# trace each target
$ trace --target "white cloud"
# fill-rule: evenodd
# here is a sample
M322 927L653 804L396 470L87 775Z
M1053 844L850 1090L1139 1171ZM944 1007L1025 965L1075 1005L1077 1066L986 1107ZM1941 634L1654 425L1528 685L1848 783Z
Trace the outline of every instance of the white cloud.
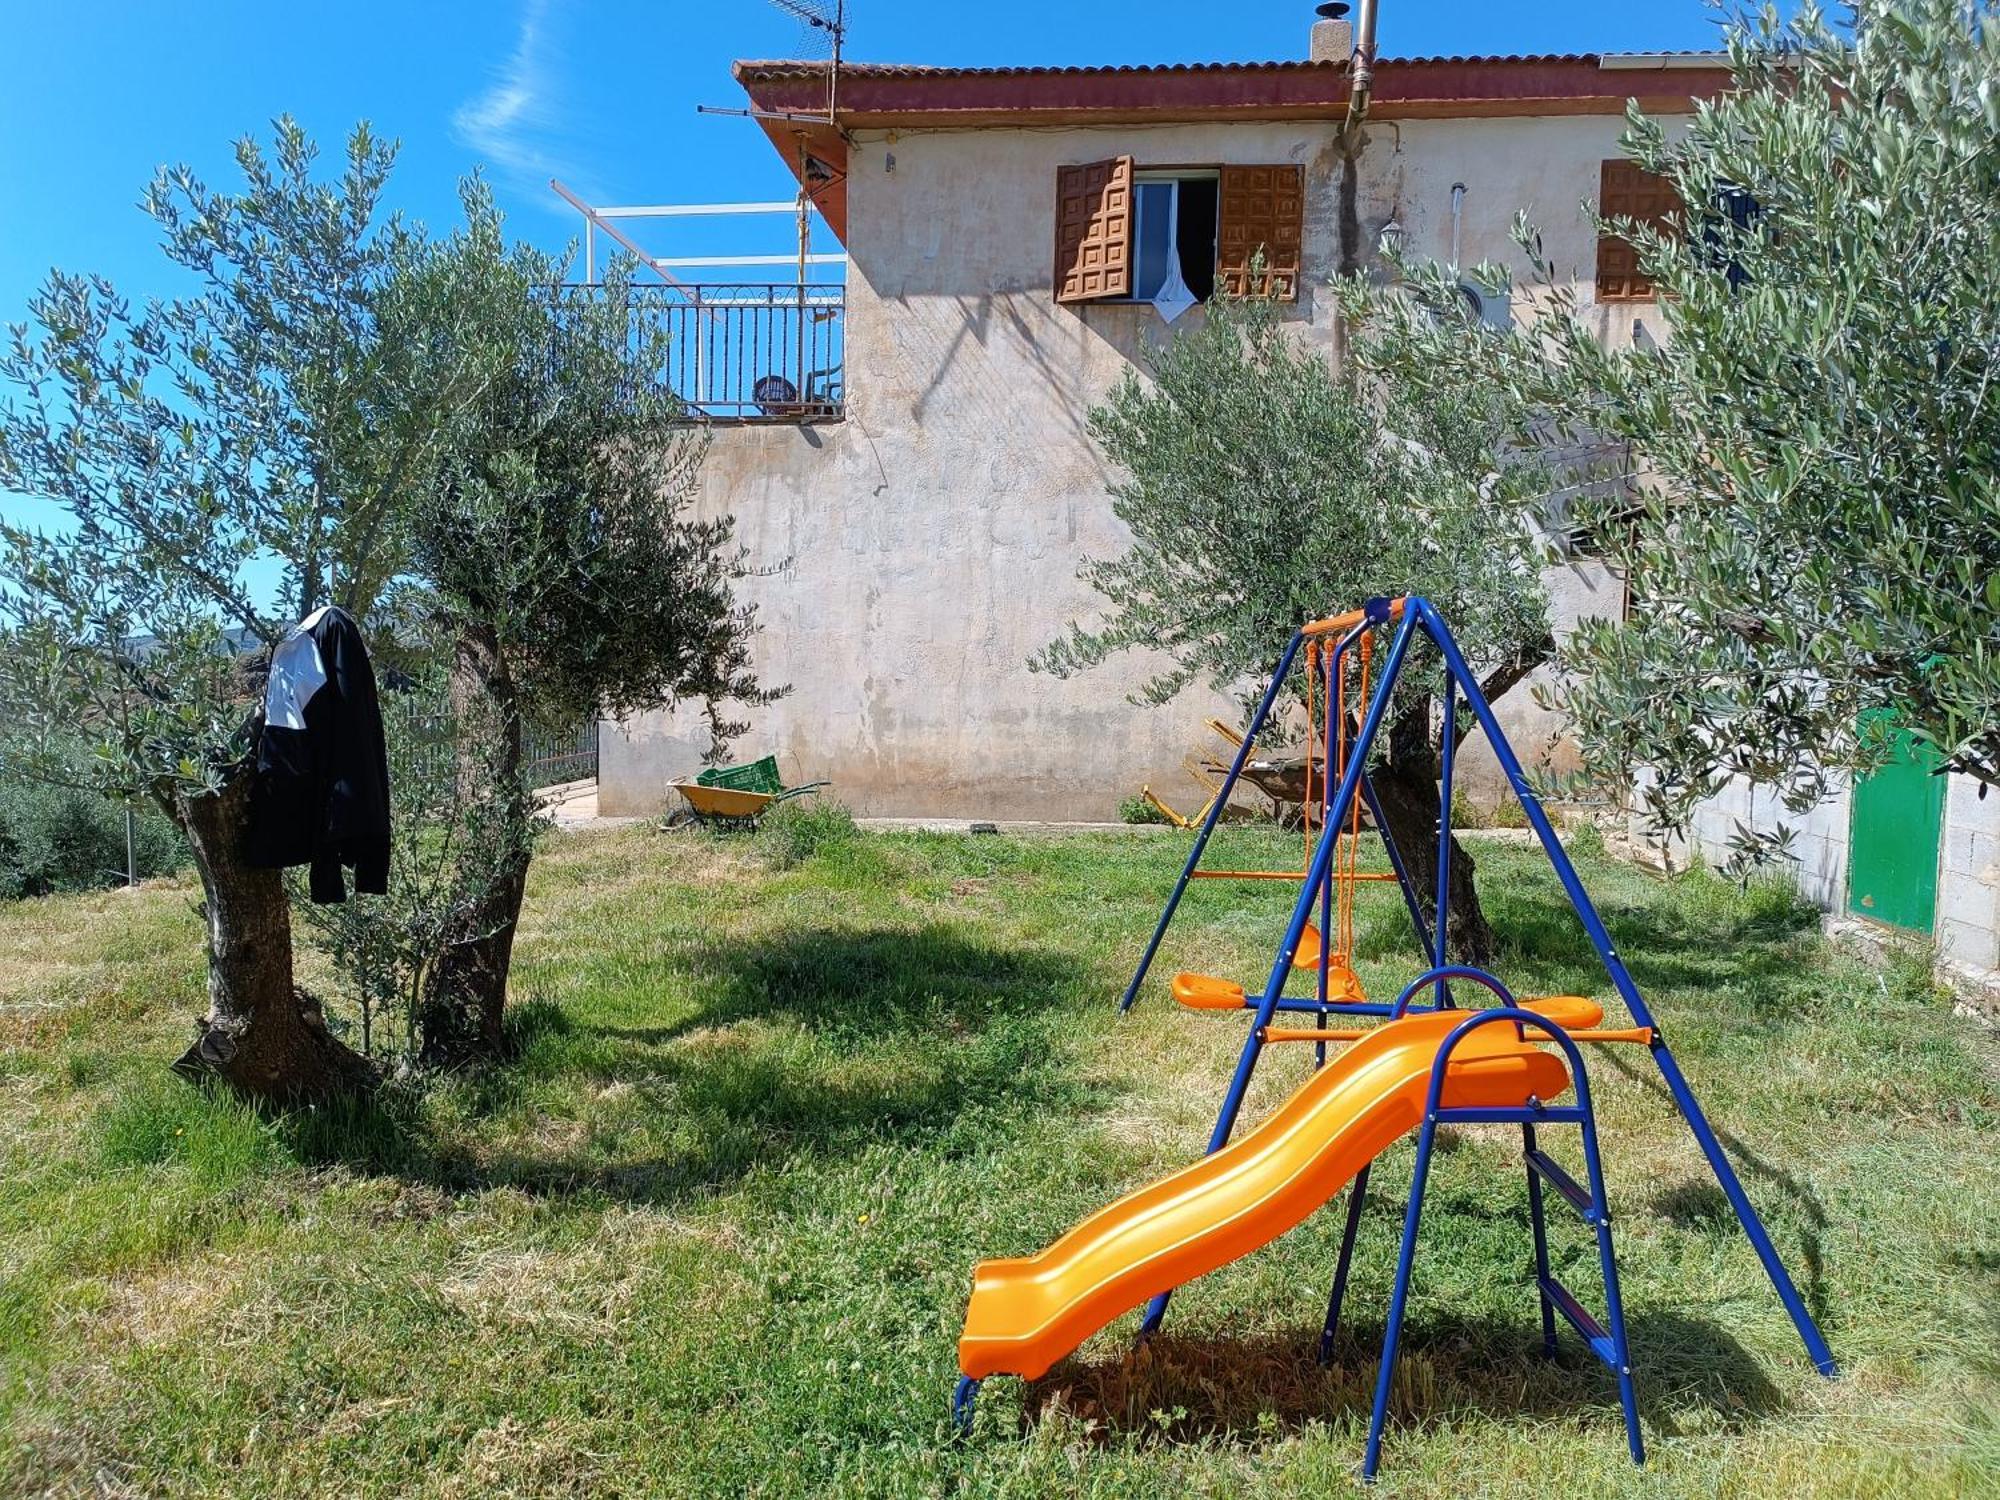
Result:
M548 138L562 124L551 69L555 60L548 30L550 0L524 0L515 47L488 89L461 105L452 118L454 137L480 154L486 164L521 191L544 189L548 177L566 175Z

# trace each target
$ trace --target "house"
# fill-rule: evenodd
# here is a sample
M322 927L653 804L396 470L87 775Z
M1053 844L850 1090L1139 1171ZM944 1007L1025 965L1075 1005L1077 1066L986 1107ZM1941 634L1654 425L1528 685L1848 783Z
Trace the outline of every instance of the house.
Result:
M1029 656L1097 605L1076 567L1122 545L1086 414L1167 330L1166 311L1193 321L1215 285L1278 299L1302 337L1334 347L1334 305L1326 284L1340 269L1377 267L1385 230L1415 253L1468 266L1516 256L1506 234L1517 209L1538 219L1550 257L1580 282L1602 337L1618 345L1659 330L1656 307L1623 242L1598 239L1579 206L1589 198L1641 215L1660 211L1656 188L1625 163L1618 145L1628 101L1668 117L1727 84L1721 59L1708 55L1415 58L1378 61L1360 150L1343 154L1353 40L1344 22L1322 21L1299 60L1144 67L972 68L843 64L829 124L826 62L739 62L733 70L763 128L847 252L846 286L807 291L752 331L733 406L716 405L703 504L733 513L753 557L785 564L755 583L761 673L792 692L758 717L753 747L777 753L792 776L831 779L844 802L867 814L1106 820L1142 781L1192 794L1178 771L1206 715L1234 710L1198 691L1157 710L1128 702L1150 665L1131 657L1066 682L1027 670ZM696 768L708 739L697 714L660 711L605 728L599 777L604 812L643 813L665 805L670 780ZM1587 560L1550 574L1559 623L1620 608L1620 588ZM1519 743L1534 747L1551 736L1524 688L1502 703ZM703 312L712 380L732 324ZM1471 286L1495 320L1533 314Z

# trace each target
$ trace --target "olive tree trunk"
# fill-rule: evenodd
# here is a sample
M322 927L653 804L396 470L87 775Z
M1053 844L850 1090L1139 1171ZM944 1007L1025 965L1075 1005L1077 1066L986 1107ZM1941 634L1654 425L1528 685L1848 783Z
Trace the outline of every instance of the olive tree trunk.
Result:
M1427 702L1391 722L1387 755L1373 771L1372 779L1388 835L1393 838L1427 919L1436 927L1435 896L1438 867L1438 836L1440 759L1430 734ZM1490 965L1495 955L1495 938L1483 911L1476 885L1476 862L1454 834L1449 841L1451 865L1447 951L1453 960L1481 966Z
M494 854L456 915L444 947L426 976L419 1008L420 1060L429 1067L453 1067L496 1057L503 1051L505 1003L513 949L532 851L532 807L523 779L523 732L518 690L492 628L476 623L465 628L455 646L450 702L459 731L457 765L460 803L496 820Z
M1441 760L1438 741L1430 731L1432 700L1427 697L1412 702L1388 725L1386 750L1371 777L1389 834L1395 842L1426 918L1436 929L1435 896L1438 865ZM1453 960L1486 968L1496 957L1496 939L1483 911L1476 885L1476 862L1455 834L1449 838L1450 880L1448 901L1447 954ZM1482 694L1493 704L1555 654L1553 635L1522 643L1512 656L1495 667L1480 683Z
M377 1077L371 1065L329 1033L319 1004L295 986L289 900L281 871L250 867L245 856L252 774L246 766L232 771L218 792L173 796L167 809L185 834L203 885L209 1010L198 1022L199 1038L173 1066L187 1077L218 1077L246 1097L281 1105L315 1102L366 1089Z

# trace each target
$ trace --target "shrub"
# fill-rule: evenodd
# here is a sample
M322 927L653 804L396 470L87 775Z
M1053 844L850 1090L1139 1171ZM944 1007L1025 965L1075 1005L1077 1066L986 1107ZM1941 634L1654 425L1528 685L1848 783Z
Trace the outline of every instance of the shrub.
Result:
M122 884L127 866L126 835L123 803L90 792L25 783L0 783L0 900ZM133 858L141 879L170 872L186 863L187 849L179 834L162 814L148 805L135 818Z
M1594 822L1584 820L1568 831L1564 839L1565 850L1574 858L1602 858L1606 852L1606 845L1602 829Z
M859 831L851 811L838 801L800 798L781 804L760 821L758 832L759 845L775 868L789 869L824 852L853 841Z
M1168 819L1145 797L1135 795L1122 799L1118 806L1118 817L1122 823L1134 825L1157 824L1167 823Z

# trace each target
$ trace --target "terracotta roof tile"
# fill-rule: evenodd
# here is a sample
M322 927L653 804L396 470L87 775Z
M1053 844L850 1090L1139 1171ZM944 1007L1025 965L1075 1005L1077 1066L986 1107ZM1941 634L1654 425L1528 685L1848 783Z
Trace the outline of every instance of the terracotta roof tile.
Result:
M843 62L842 73L860 77L948 77L1086 76L1223 72L1308 72L1342 69L1346 64L1297 59L1117 65L967 66L859 62ZM1377 66L1527 66L1602 62L1625 58L1712 58L1714 53L1699 49L1674 51L1497 55L1446 55L1379 58ZM755 59L735 62L733 71L739 80L821 77L829 65L823 60Z

